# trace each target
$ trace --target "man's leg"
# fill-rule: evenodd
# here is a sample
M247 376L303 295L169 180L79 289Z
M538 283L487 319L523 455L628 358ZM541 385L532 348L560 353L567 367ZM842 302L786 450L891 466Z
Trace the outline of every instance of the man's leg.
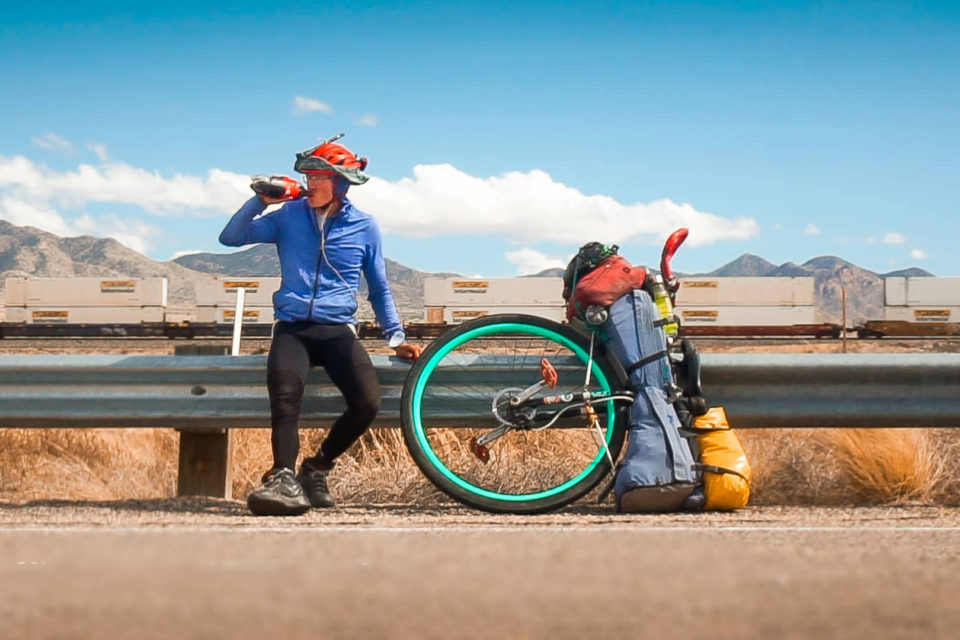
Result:
M312 462L319 467L328 467L362 435L372 422L380 409L381 391L375 368L369 356L354 333L345 325L336 337L325 343L322 355L322 363L329 377L342 393L348 409L337 419Z
M274 458L273 467L264 477L262 486L250 493L247 499L248 508L256 515L298 515L310 510L311 503L293 472L299 448L298 423L304 388L304 382L309 365L306 348L299 340L293 327L285 323L278 323L268 356L267 383L270 398L272 427L271 436Z
M299 450L299 440L298 427L306 378L310 365L307 348L296 334L293 323L278 323L267 360L267 386L270 399L271 417L271 439L274 461L274 468L294 469Z

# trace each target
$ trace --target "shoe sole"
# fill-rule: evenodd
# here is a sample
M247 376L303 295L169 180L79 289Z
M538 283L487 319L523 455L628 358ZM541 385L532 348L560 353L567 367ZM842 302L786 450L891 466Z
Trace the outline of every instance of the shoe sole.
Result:
M257 516L292 516L301 515L309 511L311 507L308 502L282 502L275 500L266 499L252 494L247 501L248 507L253 514Z

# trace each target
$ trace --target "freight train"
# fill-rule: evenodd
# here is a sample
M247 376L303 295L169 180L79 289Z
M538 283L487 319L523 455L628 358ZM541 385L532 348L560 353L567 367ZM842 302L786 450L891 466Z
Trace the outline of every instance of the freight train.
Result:
M7 278L5 320L0 325L0 337L146 337L191 338L230 336L233 332L238 291L243 290L242 335L269 337L273 323L272 294L279 286L279 277L208 277L195 282L196 306L168 306L166 278ZM689 277L682 278L675 312L680 321L682 335L693 337L729 337L840 338L843 330L839 324L815 322L813 277ZM408 336L417 339L434 337L453 326L473 318L496 313L523 313L564 321L561 278L426 278L424 285L425 312L421 322L406 322ZM885 319L869 321L848 330L863 338L890 336L960 336L960 278L887 278L885 293ZM360 323L360 337L378 338L379 328L371 323Z
M880 338L886 336L953 337L960 336L960 277L887 277L884 281L884 319L870 320L854 328L860 338Z

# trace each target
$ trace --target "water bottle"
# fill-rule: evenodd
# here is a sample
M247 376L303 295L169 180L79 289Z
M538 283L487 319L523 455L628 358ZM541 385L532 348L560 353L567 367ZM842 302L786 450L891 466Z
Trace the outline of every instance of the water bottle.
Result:
M296 180L288 177L275 175L271 176L259 175L251 176L251 189L259 195L274 198L296 199L306 194L303 185Z
M654 301L659 311L662 318L669 321L664 327L668 343L672 343L676 338L678 334L679 327L674 315L672 302L660 274L655 274L653 287Z

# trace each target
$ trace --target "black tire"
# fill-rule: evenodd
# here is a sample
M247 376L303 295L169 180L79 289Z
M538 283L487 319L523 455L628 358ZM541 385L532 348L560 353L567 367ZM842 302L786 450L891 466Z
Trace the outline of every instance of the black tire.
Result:
M561 383L550 394L583 388L590 345L590 338L568 327L539 317L513 314L487 316L459 325L430 344L408 374L401 398L402 429L406 445L419 469L444 493L471 507L495 513L532 514L558 509L586 495L611 471L608 457L585 417L563 417L557 424L567 428L549 428L537 431L513 430L489 446L493 468L469 447L470 436L489 432L500 424L495 415L496 398L505 397L506 389L525 388L540 378L533 366L543 354L561 365ZM616 460L623 445L629 412L629 402L604 401L595 405L601 412L602 434L612 459ZM596 338L590 388L614 391L626 389L623 369Z

